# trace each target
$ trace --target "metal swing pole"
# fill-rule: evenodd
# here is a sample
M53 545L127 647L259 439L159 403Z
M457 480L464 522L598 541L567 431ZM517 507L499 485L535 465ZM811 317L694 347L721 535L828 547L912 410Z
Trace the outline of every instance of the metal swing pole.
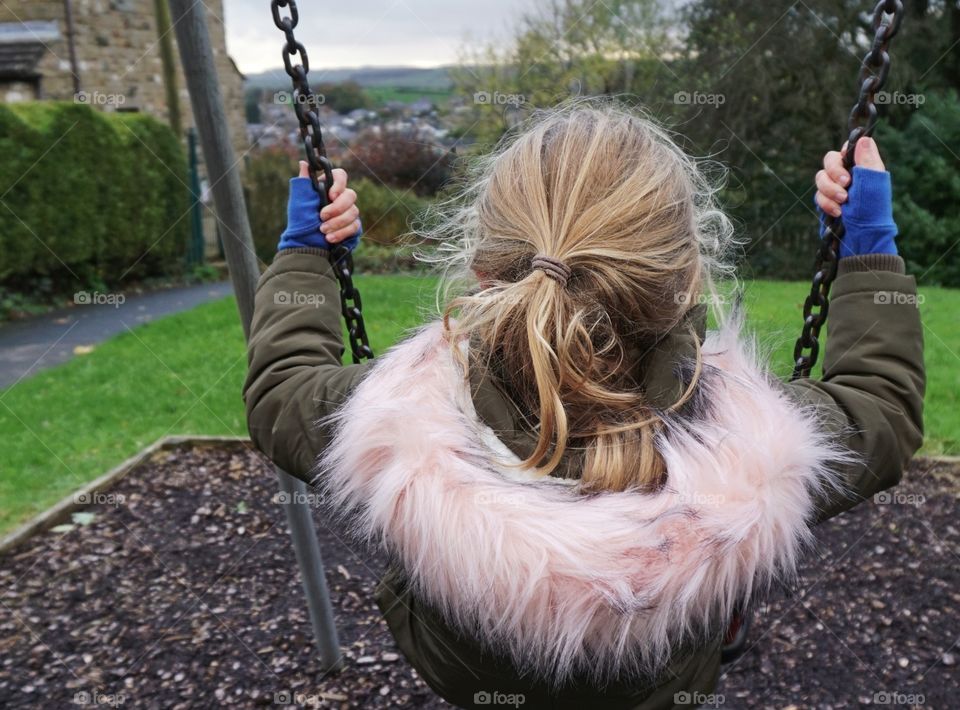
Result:
M235 157L227 127L225 110L216 72L203 3L192 0L169 0L181 59L193 110L194 120L204 156L218 217L224 228L223 247L245 335L248 338L253 313L255 289L259 274L239 173L235 169ZM307 499L307 484L277 468L281 498L284 502L293 545L300 571L312 626L324 672L342 668L342 659L318 541Z

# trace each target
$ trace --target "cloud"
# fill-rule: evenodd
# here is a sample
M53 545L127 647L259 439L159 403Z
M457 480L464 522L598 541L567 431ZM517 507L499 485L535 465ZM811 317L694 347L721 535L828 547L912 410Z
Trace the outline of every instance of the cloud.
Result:
M505 36L522 11L531 7L536 0L486 0L482 2L442 0L365 0L349 3L309 0L299 0L300 20L296 35L307 47L313 73L328 68L388 65L434 66L455 63L465 41L480 41ZM267 0L224 0L228 50L243 72L252 73L281 66L280 52L283 36L273 25Z

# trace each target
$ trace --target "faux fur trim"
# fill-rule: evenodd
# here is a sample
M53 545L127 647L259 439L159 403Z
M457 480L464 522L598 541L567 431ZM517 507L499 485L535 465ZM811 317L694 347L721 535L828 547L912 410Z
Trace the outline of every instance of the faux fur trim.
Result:
M827 464L847 458L821 431L811 413L798 409L763 373L753 346L740 339L738 326L708 336L704 346L708 408L702 420L670 423L658 444L668 470L668 485L655 494L637 492L582 494L577 487L554 478L523 480L500 462L518 460L479 419L473 407L467 381L452 354L439 323L433 323L384 354L333 418L335 438L320 460L318 481L338 510L350 514L360 534L385 547L402 565L417 595L438 609L452 626L513 659L517 667L558 683L572 672L587 672L599 680L630 674L656 674L678 645L694 635L719 634L735 605L776 579L793 574L800 549L812 537L808 526L817 492L837 483Z

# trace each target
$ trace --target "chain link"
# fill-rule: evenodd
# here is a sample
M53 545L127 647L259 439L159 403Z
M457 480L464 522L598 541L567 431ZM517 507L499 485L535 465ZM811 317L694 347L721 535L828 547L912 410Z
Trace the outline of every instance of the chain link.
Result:
M852 174L856 144L862 137L872 135L878 119L875 96L885 84L890 68L889 43L899 30L904 12L902 0L880 0L874 8L872 21L874 36L871 48L863 59L858 78L859 97L849 116L847 149L844 158L844 167ZM840 244L845 232L841 218L825 215L824 230L816 255L811 290L804 303L803 310L804 323L800 337L796 341L793 356L794 361L793 380L809 376L818 359L820 330L826 322L829 309L829 291L836 274Z
M320 198L320 210L330 202L328 191L333 184L332 165L326 155L318 111L319 103L308 82L309 60L306 48L294 37L294 31L299 21L299 11L295 0L271 0L271 8L274 24L284 33L286 40L282 53L285 70L292 80L292 101L294 110L300 124L300 133L308 163L311 183ZM369 344L362 313L362 304L360 294L353 282L353 263L351 251L343 245L336 245L329 250L329 258L340 288L341 311L348 333L352 358L354 363L373 358L374 354ZM281 17L281 8L288 8L290 15Z

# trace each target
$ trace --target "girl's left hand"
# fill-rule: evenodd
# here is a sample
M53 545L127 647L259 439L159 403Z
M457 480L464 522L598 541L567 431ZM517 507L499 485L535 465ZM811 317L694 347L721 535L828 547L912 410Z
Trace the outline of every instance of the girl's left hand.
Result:
M279 246L280 250L297 247L328 248L341 243L352 251L357 246L362 232L356 200L357 196L355 191L347 187L348 174L342 169L332 170L334 181L329 193L331 200L317 216L320 200L310 183L308 163L300 160L300 172L298 177L291 179L287 229L282 234Z

